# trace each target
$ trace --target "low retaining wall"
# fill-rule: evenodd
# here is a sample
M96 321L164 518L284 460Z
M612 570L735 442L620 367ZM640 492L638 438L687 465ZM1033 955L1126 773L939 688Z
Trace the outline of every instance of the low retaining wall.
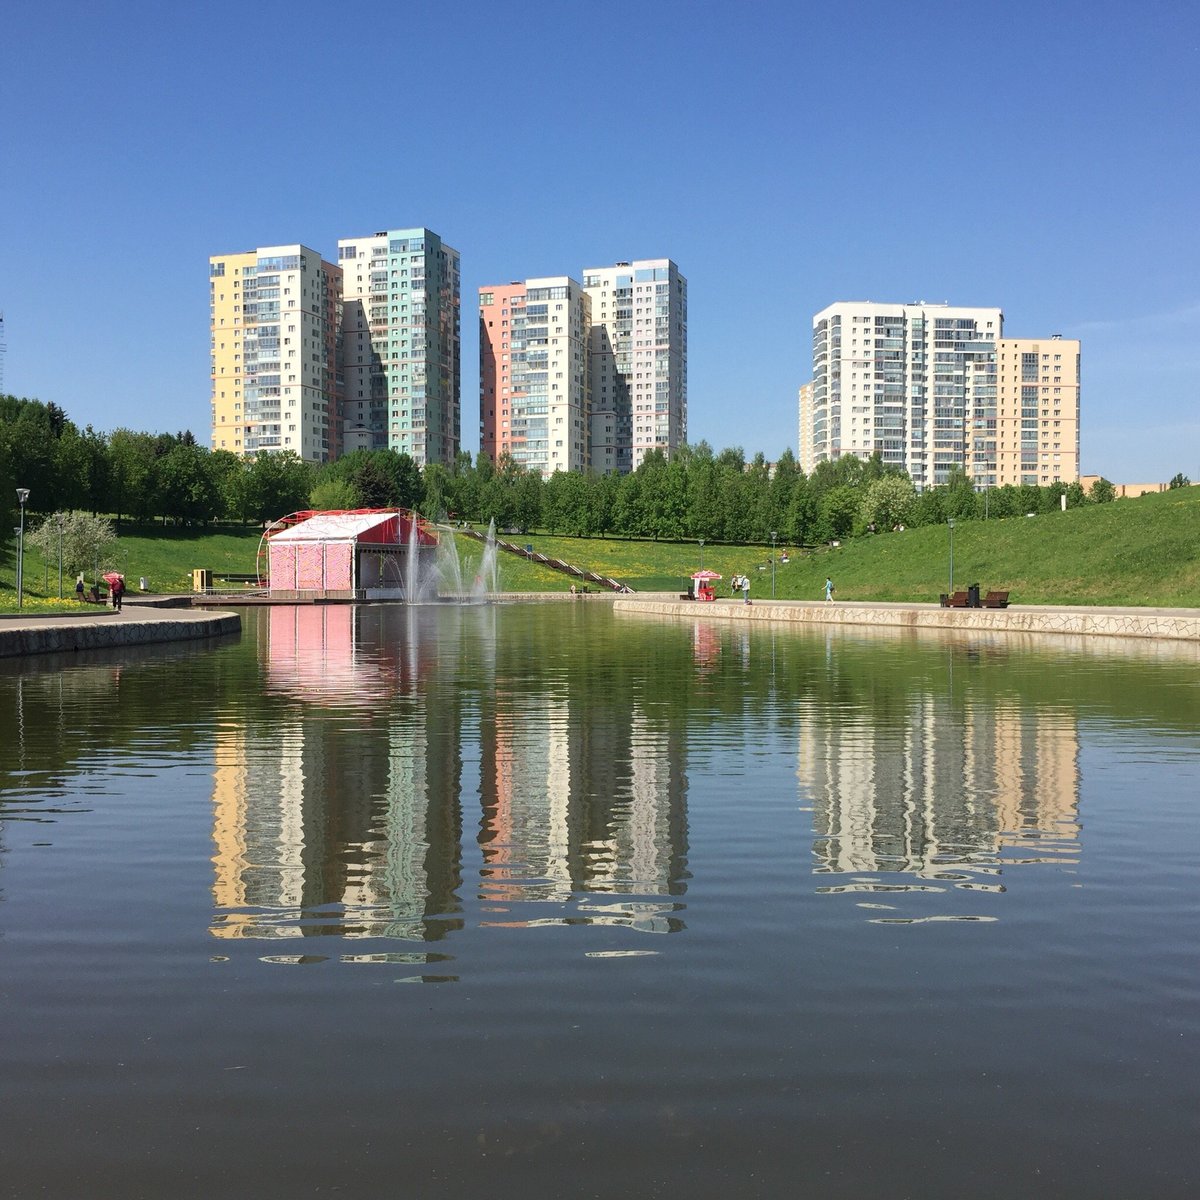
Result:
M722 621L775 621L819 625L894 627L913 629L968 630L1200 641L1200 609L1120 609L1026 606L1004 609L953 609L921 605L907 606L753 602L694 602L621 597L614 602L615 611L664 615Z
M93 621L27 622L7 627L0 622L0 657L63 653L206 638L239 633L242 619L235 613L220 612L174 617L146 617L118 614Z

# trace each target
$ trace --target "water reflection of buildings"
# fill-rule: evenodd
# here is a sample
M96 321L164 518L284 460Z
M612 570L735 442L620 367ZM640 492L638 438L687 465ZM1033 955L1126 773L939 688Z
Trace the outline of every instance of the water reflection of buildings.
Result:
M218 937L301 937L336 931L345 936L433 939L462 921L455 911L460 877L459 749L454 699L417 701L422 677L437 669L431 643L416 636L415 615L383 634L378 622L363 624L361 611L348 606L273 607L263 619L259 643L267 694L280 698L264 719L244 722L218 733L214 787L215 903L221 912L212 929Z
M258 632L265 697L263 710L219 731L214 788L215 936L226 938L295 938L334 933L344 936L432 940L461 925L463 739L479 740L481 890L487 924L528 925L563 919L657 931L679 927L671 897L684 890L686 782L679 736L641 711L633 701L583 702L536 679L530 685L521 648L507 647L498 665L492 611L308 606L267 610ZM554 903L554 917L518 905ZM597 903L596 893L618 893L619 903Z
M814 813L816 873L894 872L927 875L955 866L1003 865L1024 861L1073 861L1078 849L1079 743L1076 718L1063 712L984 704L953 707L946 697L927 693L910 699L903 720L881 722L876 711L831 713L818 702L806 705L801 717L798 776L803 795L811 799Z
M593 700L560 698L548 702L532 720L517 696L498 691L494 719L485 723L482 778L483 818L480 839L483 856L483 897L493 905L489 924L520 925L572 922L629 926L645 932L667 932L680 926L672 896L681 895L686 885L686 785L681 738L651 720L633 703L616 711ZM580 902L564 916L545 917L521 906L537 901L570 902ZM623 896L620 902L597 904L596 894Z

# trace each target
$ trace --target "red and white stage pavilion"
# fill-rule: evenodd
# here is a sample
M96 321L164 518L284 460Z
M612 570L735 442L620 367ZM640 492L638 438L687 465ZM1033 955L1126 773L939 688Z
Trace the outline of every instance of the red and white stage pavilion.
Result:
M268 579L272 599L368 600L373 599L409 599L416 591L416 578L410 579L410 572L420 572L420 565L436 555L438 536L414 512L404 509L365 509L345 511L306 511L291 514L266 531L260 550L260 561L265 554Z

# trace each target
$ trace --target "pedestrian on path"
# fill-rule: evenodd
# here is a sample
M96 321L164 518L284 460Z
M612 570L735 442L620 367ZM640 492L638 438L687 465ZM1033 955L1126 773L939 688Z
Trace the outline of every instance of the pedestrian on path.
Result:
M82 572L78 576L75 587L75 593L78 602L84 602L85 585L84 576Z
M751 602L749 597L750 585L750 581L748 575L741 575L741 587L743 595L744 604L749 605Z
M825 601L828 603L832 603L833 593L835 589L831 578L827 577L825 584Z
M113 609L121 612L123 596L125 589L124 579L118 576L113 579L110 590Z

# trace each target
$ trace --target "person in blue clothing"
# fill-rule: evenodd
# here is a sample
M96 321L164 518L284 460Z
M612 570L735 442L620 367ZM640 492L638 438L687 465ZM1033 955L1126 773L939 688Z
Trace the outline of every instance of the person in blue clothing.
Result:
M741 591L742 589L744 603L747 605L751 603L749 596L750 582L748 575L741 575Z
M833 593L835 589L831 578L827 577L825 584L825 600L828 604L832 602Z

